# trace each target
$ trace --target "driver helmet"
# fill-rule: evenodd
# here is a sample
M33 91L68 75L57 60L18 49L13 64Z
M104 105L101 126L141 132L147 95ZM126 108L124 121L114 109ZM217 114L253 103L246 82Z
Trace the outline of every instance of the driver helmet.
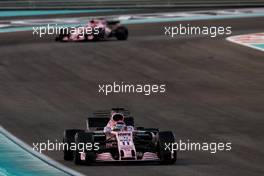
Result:
M116 113L112 114L112 115L111 119L116 122L121 122L119 121L123 122L124 120L124 115L120 113Z
M95 21L96 20L92 19L90 21L91 24L95 23Z

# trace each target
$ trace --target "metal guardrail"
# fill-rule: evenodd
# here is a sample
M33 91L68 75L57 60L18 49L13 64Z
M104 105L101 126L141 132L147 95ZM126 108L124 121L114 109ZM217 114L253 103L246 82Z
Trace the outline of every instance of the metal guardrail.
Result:
M173 7L214 7L219 6L223 7L250 6L264 6L264 0L0 0L0 10L9 9L66 9L83 8L87 9L88 8L92 9L101 8L150 8Z

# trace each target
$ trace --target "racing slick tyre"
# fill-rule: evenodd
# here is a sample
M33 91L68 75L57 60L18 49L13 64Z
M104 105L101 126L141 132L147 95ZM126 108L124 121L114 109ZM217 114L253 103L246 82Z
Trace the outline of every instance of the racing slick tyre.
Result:
M103 40L105 37L105 30L101 28L99 28L98 31L95 31L95 29L93 29L92 34L89 35L87 34L84 35L85 39L85 41L96 41Z
M159 132L158 149L159 156L161 161L159 162L162 164L166 164L166 165L170 164L174 164L176 162L177 158L177 153L175 150L172 154L172 151L166 148L167 145L172 145L170 144L175 143L175 139L173 133L170 131L165 131L163 132Z
M115 31L115 35L118 40L127 40L128 36L128 29L126 27L122 26L118 27Z
M81 152L78 147L78 146L82 146L85 147L87 143L90 143L92 145L94 144L93 139L93 133L85 132L80 132L75 135L76 150L74 152L74 162L76 165L80 165L87 164L89 165L95 162L96 156L95 152L92 150L87 151L87 150L84 149L85 155L85 160L81 160L81 156L80 152Z
M69 148L72 142L73 144L75 141L75 139L74 138L76 133L84 131L85 130L73 129L67 129L69 130L65 130L63 136L63 142L65 145L66 143L68 147L64 147L64 151L63 149L64 155L64 160L71 161L69 160L73 160L73 151L69 149L71 148Z
M63 42L63 39L65 36L69 36L70 35L69 30L69 28L62 28L60 31L59 36L55 38L55 41L58 41Z

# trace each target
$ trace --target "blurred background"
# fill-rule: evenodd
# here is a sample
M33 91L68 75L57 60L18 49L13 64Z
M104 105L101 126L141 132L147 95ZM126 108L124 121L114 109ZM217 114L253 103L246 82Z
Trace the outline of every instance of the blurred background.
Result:
M206 8L215 7L254 7L264 5L264 0L0 0L0 9L63 9L86 8L84 9L91 8L145 8L178 7L184 8L193 7L208 7Z

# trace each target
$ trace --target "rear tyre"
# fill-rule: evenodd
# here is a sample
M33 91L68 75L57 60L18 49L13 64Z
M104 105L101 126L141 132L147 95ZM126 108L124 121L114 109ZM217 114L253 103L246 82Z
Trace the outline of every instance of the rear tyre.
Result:
M127 40L128 36L128 29L126 27L122 26L118 27L115 31L115 35L118 40Z
M159 162L162 164L168 165L173 164L176 162L177 158L177 152L175 151L174 150L172 154L172 151L167 149L166 148L167 145L172 145L170 144L175 143L175 139L173 133L170 131L166 131L162 132L159 132L158 150L159 156L161 161Z
M71 151L69 147L72 145L70 144L75 142L75 139L74 138L76 133L84 131L85 130L75 129L67 129L69 130L65 130L63 136L63 143L67 144L68 147L69 148L64 147L63 153L64 151L64 160L68 161L73 160L73 152L72 149Z
M96 156L95 152L93 150L89 151L86 150L82 151L79 150L78 147L74 153L74 163L77 165L88 164L88 165L93 163L94 161L95 163ZM94 145L93 137L93 133L81 132L80 132L75 135L75 140L76 146L80 146L84 146L85 147L87 143ZM81 156L80 152L86 152L85 153L86 157L85 160L81 160Z

